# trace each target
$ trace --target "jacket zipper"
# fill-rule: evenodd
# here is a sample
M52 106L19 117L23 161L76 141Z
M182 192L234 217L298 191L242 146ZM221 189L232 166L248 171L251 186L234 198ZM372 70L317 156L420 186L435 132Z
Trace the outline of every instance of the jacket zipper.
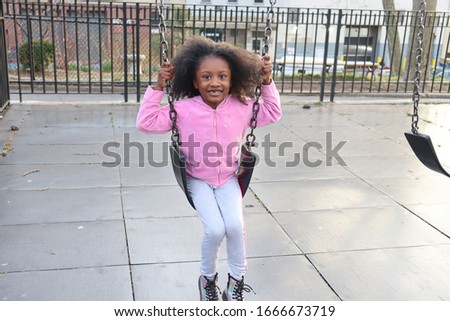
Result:
M218 137L219 129L218 131L217 120L217 112L218 111L214 110L214 118L213 122L215 129L215 140L217 144L219 144ZM218 165L217 172L217 177L218 185L221 185L221 181L220 176L221 174L220 163ZM218 158L219 163L220 161L219 156Z

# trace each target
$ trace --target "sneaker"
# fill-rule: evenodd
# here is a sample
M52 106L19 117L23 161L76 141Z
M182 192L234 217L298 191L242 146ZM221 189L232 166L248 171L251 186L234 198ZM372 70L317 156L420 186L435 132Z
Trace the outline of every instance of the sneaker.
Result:
M228 275L227 289L222 293L222 297L223 301L244 301L243 294L243 292L249 292L251 291L256 294L252 288L248 285L244 283L244 277L242 277L240 281L234 278L229 274Z
M219 297L220 291L219 287L217 285L218 275L217 272L213 280L209 280L209 279L202 275L199 278L198 283L200 294L200 301L219 301Z

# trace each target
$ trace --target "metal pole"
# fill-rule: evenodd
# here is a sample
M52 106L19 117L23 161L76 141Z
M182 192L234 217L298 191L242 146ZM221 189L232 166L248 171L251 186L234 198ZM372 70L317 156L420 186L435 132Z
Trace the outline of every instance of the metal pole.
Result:
M326 30L325 39L324 52L323 61L322 72L321 81L320 98L320 102L323 102L324 98L326 74L327 62L328 50L329 40L329 36L330 32L329 32L331 16L331 9L328 9L327 16Z
M339 10L338 17L338 22L336 36L335 46L334 59L333 68L332 79L331 88L330 101L334 103L335 93L336 83L337 67L337 63L339 52L340 34L342 26L342 10Z
M128 69L127 44L127 18L126 9L127 11L126 3L123 3L123 44L124 48L123 49L124 69L124 101L128 103Z
M137 82L136 97L137 102L140 102L140 89L141 85L140 76L141 65L140 56L140 7L138 2L136 5L136 16L135 14L136 20L136 65L135 69Z
M0 65L0 77L1 81L0 96L0 114L10 105L10 95L9 86L8 71L8 67L6 51L6 35L5 31L4 18L3 5L0 5Z

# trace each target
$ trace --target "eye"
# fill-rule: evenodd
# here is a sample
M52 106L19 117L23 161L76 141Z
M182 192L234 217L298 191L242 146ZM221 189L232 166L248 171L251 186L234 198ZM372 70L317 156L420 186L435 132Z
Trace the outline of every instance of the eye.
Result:
M226 78L229 76L226 75L221 75L218 77L222 80L228 79Z
M210 80L211 78L211 76L209 75L203 75L202 78L206 80Z

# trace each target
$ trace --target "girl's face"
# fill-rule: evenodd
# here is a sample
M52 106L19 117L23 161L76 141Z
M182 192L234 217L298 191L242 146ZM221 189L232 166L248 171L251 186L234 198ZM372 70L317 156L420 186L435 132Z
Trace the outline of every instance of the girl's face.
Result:
M228 62L222 58L213 56L204 57L198 66L193 83L196 89L198 89L204 102L214 109L221 103L228 94L231 87L231 71Z

